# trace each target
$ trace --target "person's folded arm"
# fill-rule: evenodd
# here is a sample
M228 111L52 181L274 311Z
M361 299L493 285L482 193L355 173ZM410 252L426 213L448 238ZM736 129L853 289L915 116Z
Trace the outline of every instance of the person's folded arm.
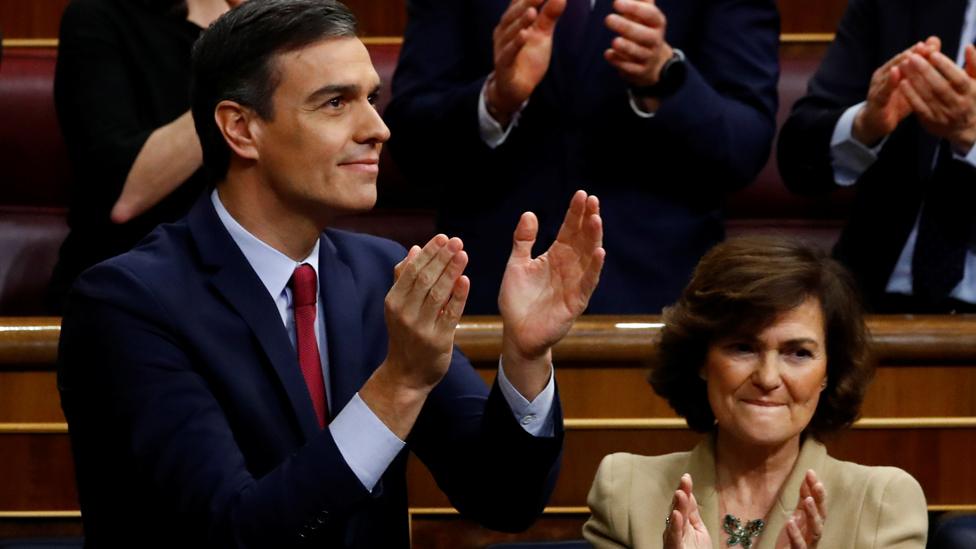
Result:
M124 222L152 207L187 180L203 164L200 146L188 112L173 114L170 120L152 120L136 97L137 77L129 65L133 62L121 36L113 34L113 20L91 3L77 3L68 7L63 17L55 85L56 106L67 146L76 169L85 181L99 181L99 188L81 190L95 197L107 216L121 196L122 201L111 217L117 222Z

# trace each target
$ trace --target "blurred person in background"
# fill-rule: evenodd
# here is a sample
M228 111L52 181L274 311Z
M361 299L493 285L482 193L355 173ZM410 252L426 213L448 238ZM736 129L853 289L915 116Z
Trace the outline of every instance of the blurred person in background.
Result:
M408 0L408 24L393 84L393 99L383 114L392 131L391 152L412 185L431 187L438 203L438 230L461 236L472 256L468 272L474 281L467 311L478 314L497 313L496 297L508 252L495 235L508 230L526 208L540 217L539 249L551 244L560 227L562 203L579 187L599 195L606 228L607 263L587 312L657 314L677 297L702 253L724 238L722 206L727 193L750 183L766 161L774 134L777 99L779 19L773 0L484 0Z
M64 297L77 275L95 263L129 250L160 223L174 221L186 214L208 183L202 169L202 152L189 111L190 49L202 30L242 0L72 0L62 16L55 81L55 105L72 167L68 223L71 230L61 248L48 296L51 313L60 313Z
M853 185L856 193L852 211L833 253L856 277L870 310L882 313L925 313L976 312L976 166L976 32L976 1L935 0L923 4L907 0L851 0L820 68L810 82L807 95L797 101L780 135L777 160L785 185L802 194L824 193Z

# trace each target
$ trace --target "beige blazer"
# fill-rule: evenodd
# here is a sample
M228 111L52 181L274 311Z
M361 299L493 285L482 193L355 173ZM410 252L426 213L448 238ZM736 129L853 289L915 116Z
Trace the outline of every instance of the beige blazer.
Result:
M766 528L753 547L757 549L770 549L795 508L804 474L809 468L814 470L827 490L827 516L820 548L883 549L923 549L926 542L928 517L925 497L917 481L901 469L890 467L870 467L830 458L822 444L810 438L802 445L796 465L788 477L769 516ZM600 465L588 497L592 515L583 527L583 535L597 548L661 548L665 519L670 510L672 497L682 473L692 474L695 495L715 549L725 546L727 536L721 528L715 484L714 441L708 437L691 451L650 457L621 453L606 456Z

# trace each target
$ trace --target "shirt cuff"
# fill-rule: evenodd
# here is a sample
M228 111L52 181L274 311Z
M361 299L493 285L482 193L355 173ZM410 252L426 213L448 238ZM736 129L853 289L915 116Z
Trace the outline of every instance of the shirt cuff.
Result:
M389 466L405 445L370 409L357 393L333 420L328 427L337 446L344 459L366 489L371 492Z
M967 163L972 167L976 167L976 144L970 148L967 154L963 155L958 153L954 151L952 156L957 160Z
M835 182L841 186L849 186L854 184L857 180L877 159L877 155L887 140L887 135L876 147L869 147L858 141L852 134L854 121L858 113L866 105L864 101L845 110L835 126L831 139L831 163L833 170Z
M499 388L518 422L526 432L537 437L554 437L553 403L555 395L555 388L553 371L551 365L549 381L541 393L530 403L511 383L505 375L501 359L499 359L498 378Z
M487 85L493 76L490 76L486 79L479 95L478 108L479 130L481 139L489 148L494 149L504 143L512 130L518 123L522 112L528 103L527 99L512 116L507 128L503 128L490 114L487 109L486 96Z
M652 118L656 115L656 111L654 112L650 111L646 111L642 109L636 97L635 97L630 89L627 90L628 95L628 99L630 106L633 111L638 117L647 119Z

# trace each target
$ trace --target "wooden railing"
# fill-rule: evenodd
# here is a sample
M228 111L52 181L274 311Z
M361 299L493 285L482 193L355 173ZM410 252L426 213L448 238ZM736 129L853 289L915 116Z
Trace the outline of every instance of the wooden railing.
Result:
M458 518L421 463L413 459L409 469L411 522L416 547L476 547L505 539L554 539L579 537L579 528L586 515L585 496L601 456L616 451L657 454L689 449L698 439L645 382L647 360L653 355L655 338L662 325L658 317L583 317L554 351L567 433L562 472L545 517L528 533L513 537L489 532ZM976 510L976 472L968 461L976 450L976 316L884 316L869 319L874 348L880 364L855 428L827 442L833 456L863 463L895 465L910 471L923 485L931 510ZM76 533L80 531L69 444L54 380L60 319L52 318L0 318L0 478L0 539L7 535ZM494 377L502 325L496 317L470 317L461 322L456 341L488 382Z

